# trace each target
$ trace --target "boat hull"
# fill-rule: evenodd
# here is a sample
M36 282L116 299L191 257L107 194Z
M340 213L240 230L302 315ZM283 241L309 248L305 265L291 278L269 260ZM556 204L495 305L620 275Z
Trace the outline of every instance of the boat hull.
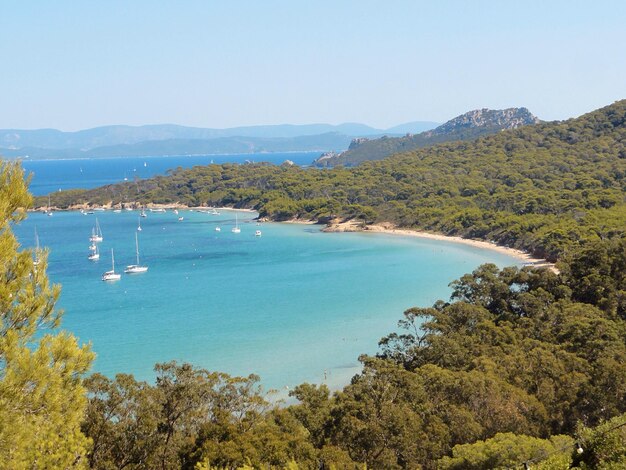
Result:
M124 273L129 274L135 274L144 273L148 271L148 267L146 266L128 265L124 271Z
M119 281L121 278L121 274L111 272L107 272L102 275L102 281Z

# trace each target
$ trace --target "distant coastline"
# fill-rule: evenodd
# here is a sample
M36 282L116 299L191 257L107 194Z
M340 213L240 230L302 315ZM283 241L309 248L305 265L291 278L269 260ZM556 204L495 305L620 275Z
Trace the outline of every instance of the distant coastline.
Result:
M147 158L164 158L207 157L258 155L291 154L310 154L317 155L325 150L297 150L275 151L269 151L247 152L243 153L239 152L225 153L207 153L187 154L141 155L123 155L101 156L44 157L38 156L32 157L28 155L22 156L15 156L7 157L3 156L0 148L0 157L7 160L14 160L38 162L71 161L101 160L112 159Z

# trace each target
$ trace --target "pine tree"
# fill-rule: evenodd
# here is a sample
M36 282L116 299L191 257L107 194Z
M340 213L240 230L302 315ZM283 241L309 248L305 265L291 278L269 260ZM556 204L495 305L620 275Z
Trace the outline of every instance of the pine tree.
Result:
M58 286L49 284L46 272L47 258L45 250L35 253L31 250L21 249L11 226L23 220L32 201L20 164L0 162L0 434L0 468L22 469L65 468L82 468L86 466L85 454L90 440L81 433L80 428L86 405L86 397L81 378L89 368L94 356L88 346L80 346L72 335L57 330L62 312L54 308L60 291Z

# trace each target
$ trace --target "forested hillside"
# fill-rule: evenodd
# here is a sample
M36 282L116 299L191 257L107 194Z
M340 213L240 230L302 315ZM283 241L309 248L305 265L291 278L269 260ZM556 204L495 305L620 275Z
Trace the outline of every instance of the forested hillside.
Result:
M355 168L307 169L286 165L214 165L184 170L174 170L170 176L109 186L88 191L70 191L52 194L52 205L62 208L75 204L180 203L191 206L216 205L255 208L264 216L278 221L294 218L324 221L335 218L355 218L365 223L390 222L400 226L484 239L529 251L537 255L554 259L591 241L623 236L626 219L624 196L626 168L626 100L568 121L527 126L468 142L450 143L397 155L381 161L367 162ZM38 198L39 206L47 205L47 198Z

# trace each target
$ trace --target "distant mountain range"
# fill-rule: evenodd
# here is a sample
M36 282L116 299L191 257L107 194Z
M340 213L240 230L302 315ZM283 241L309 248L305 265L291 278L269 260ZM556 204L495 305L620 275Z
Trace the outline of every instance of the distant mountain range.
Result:
M421 132L435 127L439 123L422 121L417 121L385 129L376 129L360 123L346 123L338 125L323 124L254 126L223 129L197 128L174 125L118 126L107 126L73 132L65 132L53 129L24 130L14 129L0 129L0 155L6 157L57 158L153 155L175 155L221 153L245 153L291 151L311 151L346 150L352 138L366 136L374 137L386 134L399 135L409 132Z
M360 137L352 140L347 151L339 153L332 151L324 154L312 163L317 166L326 167L339 165L354 166L369 160L379 160L396 153L409 151L416 148L425 147L448 141L473 140L483 135L494 134L506 129L511 129L541 122L527 109L522 107L499 110L480 109L463 114L433 129L417 134L409 133L402 137L395 137L385 136L375 139Z

